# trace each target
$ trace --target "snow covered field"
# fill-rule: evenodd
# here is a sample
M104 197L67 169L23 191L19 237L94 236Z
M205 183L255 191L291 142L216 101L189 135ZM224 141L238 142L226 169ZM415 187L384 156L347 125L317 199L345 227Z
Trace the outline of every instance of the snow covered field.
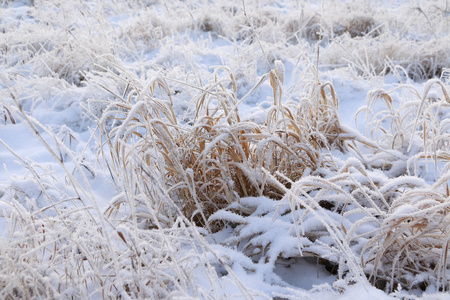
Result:
M191 299L449 299L450 281L450 89L450 4L447 0L387 1L227 0L176 1L142 0L115 1L35 0L25 1L0 0L0 299Z

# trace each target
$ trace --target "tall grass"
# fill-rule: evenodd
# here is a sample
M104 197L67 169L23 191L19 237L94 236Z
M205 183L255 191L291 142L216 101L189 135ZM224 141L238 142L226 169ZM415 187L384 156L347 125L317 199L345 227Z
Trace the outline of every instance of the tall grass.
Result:
M449 130L449 92L444 70L448 67L448 9L440 4L424 1L420 6L400 5L392 9L378 8L372 3L334 3L318 7L308 2L291 2L281 9L262 1L245 1L249 13L244 14L241 1L205 3L196 1L161 3L150 1L107 2L39 1L1 1L0 40L0 128L25 126L51 157L49 165L31 160L0 139L0 143L27 171L22 177L13 175L0 184L0 209L5 231L0 244L0 298L141 298L197 297L201 298L306 296L288 286L273 271L281 258L315 257L349 283L371 284L388 292L399 288L449 290L448 270ZM342 125L339 113L338 86L321 78L327 75L331 78L340 72L352 80L364 80L373 86L355 120L363 123L367 132L361 133ZM94 184L107 180L115 193L104 204ZM376 84L391 75L401 83L390 91ZM243 113L242 106L258 104L255 114ZM256 291L251 280L268 285ZM413 80L422 81L421 90ZM85 139L88 127L93 133ZM217 242L221 234L228 237Z
M342 144L339 138L340 129L337 114L337 99L331 84L312 84L310 99L303 99L291 107L282 103L282 84L284 68L281 62L275 61L275 68L263 76L244 98L248 97L264 80L269 80L273 90L273 104L266 112L266 123L260 124L250 120L242 121L239 112L236 83L233 75L229 70L225 70L229 78L217 78L204 88L194 99L192 105L194 107L192 125L181 124L175 116L170 88L164 78L156 78L146 85L130 86L127 92L129 96L109 105L100 121L105 141L110 147L111 159L116 178L125 176L123 184L132 180L126 177L143 178L144 183L143 190L132 187L134 193L153 194L154 179L148 175L149 170L157 170L161 186L177 202L186 216L197 223L205 225L210 215L243 197L264 195L273 198L281 198L285 192L262 171L267 169L271 175L275 175L287 185L291 185L284 178L295 181L304 174L330 163L325 156L321 156L321 149L326 145ZM109 131L107 124L112 117L121 123ZM154 203L153 208L160 207L164 204ZM140 86L146 86L148 90L143 90Z

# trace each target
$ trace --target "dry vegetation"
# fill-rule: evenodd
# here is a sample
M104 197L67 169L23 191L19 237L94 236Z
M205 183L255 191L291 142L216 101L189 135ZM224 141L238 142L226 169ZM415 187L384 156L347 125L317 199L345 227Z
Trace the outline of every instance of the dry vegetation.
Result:
M23 18L0 22L1 127L25 125L53 158L48 168L16 152L0 138L0 143L29 171L23 179L12 178L0 184L0 205L7 235L0 237L0 298L157 298L180 297L221 298L229 287L244 297L268 296L246 287L244 275L273 270L281 258L314 257L347 282L368 282L389 293L401 286L407 290L421 289L450 290L448 253L450 222L450 101L448 81L441 75L449 63L448 9L433 5L402 12L401 22L385 11L375 10L369 2L355 8L348 3L337 8L324 7L319 10L305 4L292 14L261 6L244 17L240 3L225 4L213 11L204 4L174 2L162 5L146 2L77 4L77 11L64 1L33 1ZM355 118L365 124L365 134L341 125L338 96L334 85L321 79L320 70L324 67L343 69L360 78L375 79L388 74L398 77L401 84L391 91L373 87ZM239 53L224 65L202 70L196 56L214 55L201 47L204 41L188 34L208 34L207 40L223 38ZM106 174L116 192L106 207L100 207L93 186L100 174ZM258 117L240 114L241 105L251 99L263 103L258 94L264 87L270 90L270 102ZM77 115L59 122L72 124L72 128L45 124L45 118L38 119L40 106ZM91 139L96 142L95 154L89 152L89 143L81 143L78 132L85 132L88 126L94 127ZM422 28L406 17L411 11L424 18ZM210 239L216 232L228 232L228 238L219 244ZM135 17L130 20L111 21L122 13ZM147 55L159 49L153 65L147 62ZM15 1L0 1L3 10L10 9ZM426 80L421 90L409 79ZM163 17L151 9L154 4L165 13ZM289 68L299 79L287 80ZM267 285L280 283L268 275ZM285 297L300 296L289 289ZM61 12L67 13L66 18L55 18ZM198 285L197 278L209 278ZM135 10L147 7L140 15ZM343 14L354 8L354 14Z
M142 192L147 194L154 184L153 179L145 174L156 171L161 177L160 182L188 218L196 223L205 225L209 216L216 211L227 206L243 197L264 195L276 199L282 198L285 190L278 188L278 180L290 185L284 178L295 181L306 173L331 164L320 151L327 146L332 147L342 146L339 136L341 130L337 114L338 102L331 84L314 84L309 92L309 97L294 105L286 105L281 102L284 67L280 61L275 61L276 68L263 76L258 83L244 98L266 80L270 81L274 96L274 104L267 110L264 124L258 124L250 120L242 121L239 113L236 84L233 74L226 69L229 79L217 79L205 87L194 100L194 118L191 125L181 124L174 115L171 89L163 78L157 78L151 82L147 91L135 86L127 85L129 97L110 104L100 121L111 150L111 155L117 177L121 177L124 165L129 172L123 173L143 180ZM107 123L111 118L120 119L121 123L109 131ZM275 181L265 175L265 171L279 178ZM158 99L156 90L164 97Z
M125 175L124 183L135 182L126 193L146 196L147 200L132 205L143 205L164 215L164 220L173 219L177 209L196 224L217 232L228 222L235 224L238 217L237 240L249 239L242 251L252 257L263 251L269 255L266 259L273 264L278 257L289 257L295 250L289 248L271 255L270 244L255 241L261 233L239 236L251 226L256 207L235 206L244 197L266 196L272 199L290 203L290 208L282 213L276 213L270 218L284 218L288 212L305 211L316 214L323 227L321 233L304 231L297 238L306 237L312 245L296 250L321 257L324 262L337 264L342 273L349 271L356 276L366 272L377 287L394 289L398 282L409 288L426 286L431 281L446 290L448 283L445 278L448 245L447 218L449 190L447 120L438 116L441 111L448 109L450 102L445 86L438 80L427 82L423 96L411 86L403 87L416 98L396 109L388 92L376 89L368 95L367 105L359 111L366 114L369 140L340 126L337 114L337 99L331 84L314 83L309 93L309 97L287 106L281 102L283 70L281 62L275 62L275 68L263 76L258 85L265 79L269 80L274 94L274 104L267 110L264 124L241 120L238 110L234 77L227 69L231 90L225 88L227 79L213 81L194 101L195 115L192 125L179 124L172 109L171 90L163 79L155 79L147 91L130 89L130 97L110 104L101 122L110 152L117 178ZM416 174L421 160L432 160L436 170L436 183L429 185ZM341 163L327 153L334 149L354 154L361 162L352 158ZM348 227L336 225L336 219L345 220L353 214L364 214L361 220ZM167 208L166 198L156 198L155 183L173 200L175 207ZM442 89L443 99L429 99L428 93L434 84ZM114 115L123 122L109 130L106 121ZM361 235L357 229L368 224L376 224L377 229ZM334 241L327 245L318 242L317 237L330 234ZM374 113L373 107L377 101L383 101L387 109ZM398 179L377 174L376 169L395 175ZM427 280L415 277L432 270ZM123 201L118 199L110 209L112 213ZM291 226L301 226L302 221L293 218ZM168 98L156 98L156 88ZM365 235L365 244L358 240ZM352 250L355 239L358 246ZM273 210L278 206L274 201ZM355 255L361 255L360 261Z

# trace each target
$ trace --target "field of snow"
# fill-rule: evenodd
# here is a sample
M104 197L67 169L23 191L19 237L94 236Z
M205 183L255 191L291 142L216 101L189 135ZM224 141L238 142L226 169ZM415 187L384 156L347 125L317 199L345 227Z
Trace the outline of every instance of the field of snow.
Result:
M446 0L278 0L126 0L48 0L0 0L0 299L382 299L450 299L450 71L450 3Z

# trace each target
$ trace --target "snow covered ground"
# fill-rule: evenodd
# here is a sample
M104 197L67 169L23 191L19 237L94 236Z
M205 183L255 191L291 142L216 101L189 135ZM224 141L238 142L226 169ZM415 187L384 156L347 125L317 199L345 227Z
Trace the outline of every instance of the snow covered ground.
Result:
M363 1L252 0L168 1L148 0L106 1L39 0L29 1L0 0L0 298L151 299L165 298L238 299L448 299L450 286L448 257L450 213L450 7L447 1Z

